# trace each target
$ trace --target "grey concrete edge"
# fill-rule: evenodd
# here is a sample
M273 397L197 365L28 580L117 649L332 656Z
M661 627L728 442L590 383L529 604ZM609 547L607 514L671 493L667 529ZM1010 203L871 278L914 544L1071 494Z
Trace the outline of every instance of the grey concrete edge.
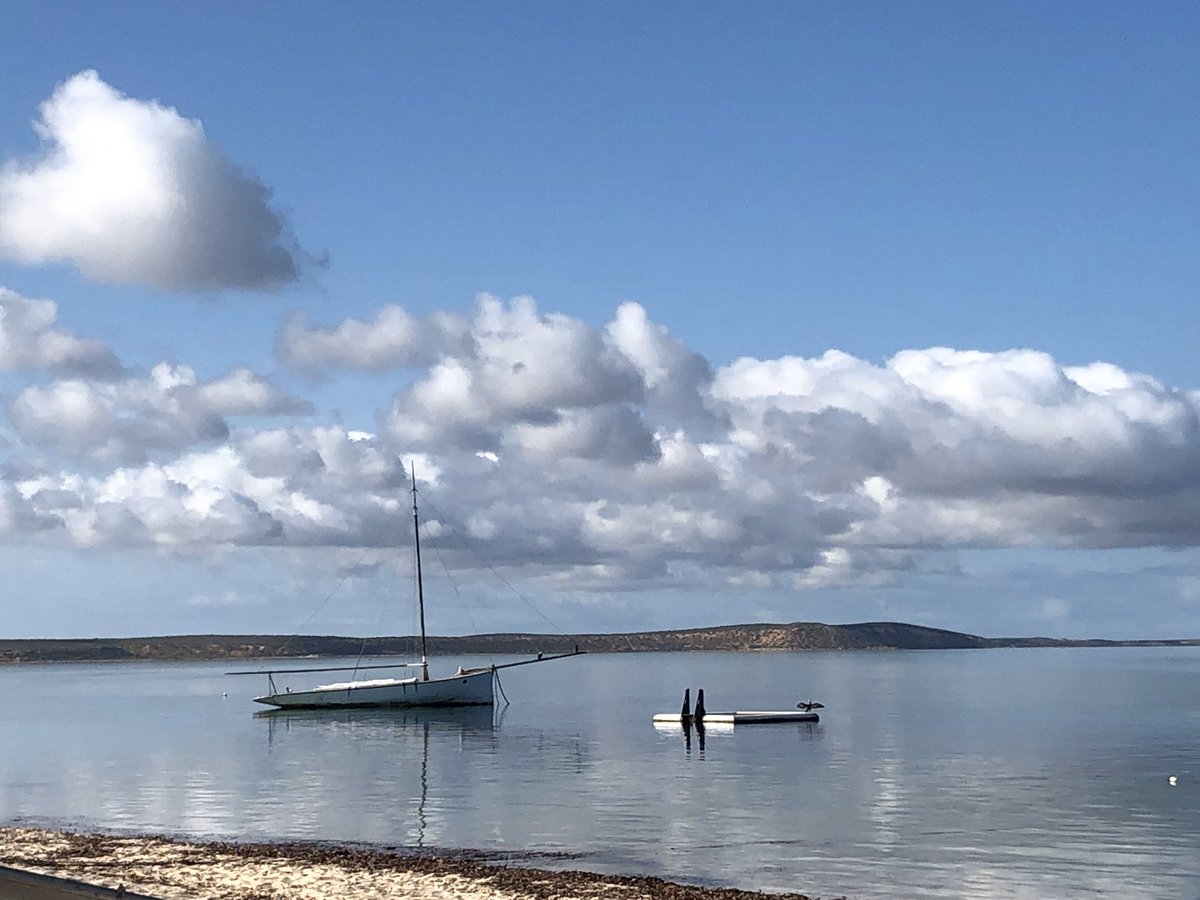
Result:
M80 898L121 898L125 900L160 900L147 895L94 885L71 879L56 877L0 865L0 900L76 900Z

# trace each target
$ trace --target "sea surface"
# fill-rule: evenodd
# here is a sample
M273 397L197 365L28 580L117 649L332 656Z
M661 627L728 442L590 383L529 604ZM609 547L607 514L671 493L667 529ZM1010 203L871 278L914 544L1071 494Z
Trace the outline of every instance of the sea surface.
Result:
M493 711L262 713L250 699L265 688L266 677L226 677L230 663L18 665L0 668L0 822L239 839L301 838L431 848L463 847L534 854L529 864L659 876L691 882L854 898L937 897L1200 897L1200 649L1138 648L796 653L700 653L589 655L501 672L509 704ZM685 687L705 689L708 710L791 708L808 697L824 702L820 723L707 728L703 736L651 725L652 713L678 711ZM435 662L434 675L457 664L506 661L478 657Z

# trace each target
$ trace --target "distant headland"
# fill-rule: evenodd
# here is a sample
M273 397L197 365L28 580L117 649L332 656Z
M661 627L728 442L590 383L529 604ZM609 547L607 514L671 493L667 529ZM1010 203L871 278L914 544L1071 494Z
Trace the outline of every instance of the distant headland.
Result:
M879 622L838 625L800 622L784 624L749 624L651 632L557 635L536 633L508 633L428 637L429 654L519 654L568 652L575 648L592 653L715 651L736 652L761 651L899 650L970 649L1062 647L1200 646L1200 639L1129 640L1063 639L1039 637L993 638L903 623ZM78 639L0 639L0 663L172 660L204 660L349 656L361 653L374 656L412 655L418 643L412 636L370 638L308 635L184 635L172 636Z

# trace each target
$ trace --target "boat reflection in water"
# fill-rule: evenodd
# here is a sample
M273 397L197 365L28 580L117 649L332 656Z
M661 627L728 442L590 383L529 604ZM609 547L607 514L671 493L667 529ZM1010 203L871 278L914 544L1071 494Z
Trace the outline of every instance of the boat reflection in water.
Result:
M439 831L431 817L445 807L445 798L431 788L431 781L444 785L449 758L465 760L472 751L495 752L503 708L495 710L491 707L458 707L454 708L301 709L280 708L256 713L253 718L267 722L268 749L288 758L300 754L312 766L312 760L340 761L337 769L345 774L345 753L354 752L366 772L381 772L377 759L387 756L394 764L400 760L406 777L384 780L372 779L375 787L396 799L405 798L410 805L408 843L415 848L426 848L428 834ZM438 763L433 767L443 774L431 779L431 754Z
M488 706L466 707L406 707L303 709L276 708L255 713L253 718L268 721L268 740L273 740L279 732L302 731L335 735L352 735L357 738L370 739L374 737L409 738L419 733L431 730L451 736L456 732L464 739L473 736L491 738L503 718L505 709Z

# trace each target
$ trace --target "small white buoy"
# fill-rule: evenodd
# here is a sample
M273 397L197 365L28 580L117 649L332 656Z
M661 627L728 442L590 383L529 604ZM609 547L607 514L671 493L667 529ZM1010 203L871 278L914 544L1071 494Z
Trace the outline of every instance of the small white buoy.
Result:
M227 692L223 692L222 697L225 698L227 697Z
M1177 784L1177 776L1171 775L1168 780L1170 785L1175 787Z

